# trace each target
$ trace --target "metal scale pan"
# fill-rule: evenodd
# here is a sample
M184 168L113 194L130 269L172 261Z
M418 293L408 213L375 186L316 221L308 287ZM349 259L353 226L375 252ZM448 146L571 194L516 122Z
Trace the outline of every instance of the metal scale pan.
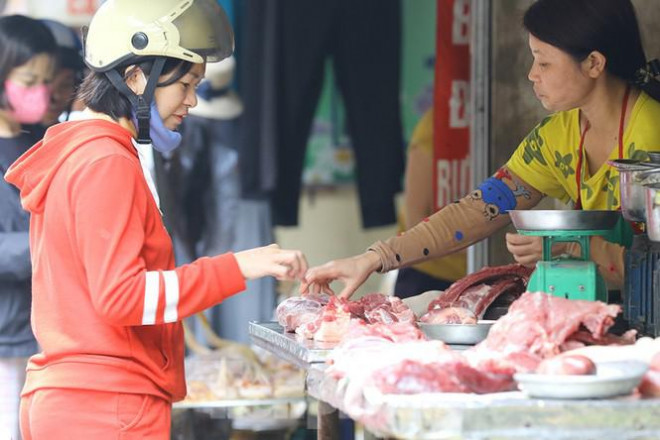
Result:
M600 235L604 232L614 228L620 217L620 213L616 211L586 210L510 210L509 214L515 228L520 231L530 231L540 232L547 231L547 234L535 234L538 235L557 235L565 231L579 231L579 235Z
M542 236L543 250L542 260L538 261L528 284L528 291L539 291L570 299L607 301L608 295L607 288L595 264L590 258L590 236L609 234L622 216L619 211L573 210L513 210L508 212L514 225L521 235ZM580 257L566 256L552 256L553 244L562 243L578 243L580 247Z

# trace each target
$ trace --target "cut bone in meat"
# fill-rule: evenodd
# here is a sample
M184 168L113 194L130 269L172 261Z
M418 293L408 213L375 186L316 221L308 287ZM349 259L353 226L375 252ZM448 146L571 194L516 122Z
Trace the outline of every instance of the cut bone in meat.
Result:
M516 264L497 267L487 267L475 273L458 280L436 299L429 304L428 311L439 308L456 307L471 310L477 319L482 319L488 308L499 298L507 299L506 303L510 303L521 295L525 291L532 269Z
M496 282L491 285L483 284L472 287L466 290L452 305L452 307L461 307L472 311L479 319L482 318L487 308L500 296L512 291L517 291L520 296L525 290L525 285L518 279L512 279L506 278Z
M519 278L524 280L526 286L533 269L517 264L508 265L495 267L486 267L455 282L438 298L438 304L444 307L450 305L455 301L468 289L473 286L486 283L494 280L498 281L504 278ZM432 308L430 304L429 308Z

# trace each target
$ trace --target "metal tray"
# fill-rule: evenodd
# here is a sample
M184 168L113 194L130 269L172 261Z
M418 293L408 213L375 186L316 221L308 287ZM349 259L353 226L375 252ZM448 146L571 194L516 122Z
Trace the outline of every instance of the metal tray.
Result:
M307 369L312 363L323 363L337 343L326 343L309 340L299 339L295 333L289 333L284 331L283 327L276 322L253 322L249 322L249 334L253 343L271 352L277 356L298 366Z
M620 213L616 211L576 210L512 210L508 212L515 228L519 230L528 231L555 231L559 230L576 231L603 231L613 229L620 217Z
M522 391L530 397L539 398L562 399L599 399L627 395L635 389L648 369L648 365L640 361L619 361L615 362L596 363L597 372L593 375L558 375L536 374L525 374L517 373L514 377Z
M481 320L476 324L432 324L417 322L421 329L429 339L441 340L447 344L472 345L476 344L484 340L495 321L491 320Z

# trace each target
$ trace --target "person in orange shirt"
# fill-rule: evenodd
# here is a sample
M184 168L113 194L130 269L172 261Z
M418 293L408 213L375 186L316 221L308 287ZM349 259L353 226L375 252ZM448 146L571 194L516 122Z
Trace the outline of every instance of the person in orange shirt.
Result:
M203 258L175 268L172 242L163 224L158 195L143 159L145 147L167 152L177 147L180 136L175 130L196 103L195 88L204 77L205 63L223 60L233 52L233 34L226 15L215 0L160 0L156 2L135 2L131 0L108 0L95 13L86 35L85 60L91 71L81 87L80 97L87 107L81 120L58 124L48 129L44 138L14 162L6 174L6 180L19 188L22 206L30 212L30 243L33 273L33 329L42 351L30 359L21 404L21 430L25 440L92 439L170 439L171 403L185 397L183 328L180 320L214 305L244 289L246 280L270 275L282 279L302 279L308 267L302 252L279 249L277 245Z

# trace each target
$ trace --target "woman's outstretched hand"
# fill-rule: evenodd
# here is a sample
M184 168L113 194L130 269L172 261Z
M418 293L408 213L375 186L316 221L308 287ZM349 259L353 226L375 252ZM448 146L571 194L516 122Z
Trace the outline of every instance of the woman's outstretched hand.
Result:
M329 285L331 281L338 280L345 284L343 289L338 295L343 298L349 298L361 286L371 273L379 269L381 266L380 257L374 252L369 251L363 254L348 258L331 261L323 265L312 268L308 270L304 280L300 287L300 293L315 293L324 292L330 294L334 294Z
M244 277L249 280L267 276L272 276L279 280L304 280L308 267L306 259L303 253L297 250L286 250L282 249L276 244L272 244L268 246L256 248L235 253L235 258Z

